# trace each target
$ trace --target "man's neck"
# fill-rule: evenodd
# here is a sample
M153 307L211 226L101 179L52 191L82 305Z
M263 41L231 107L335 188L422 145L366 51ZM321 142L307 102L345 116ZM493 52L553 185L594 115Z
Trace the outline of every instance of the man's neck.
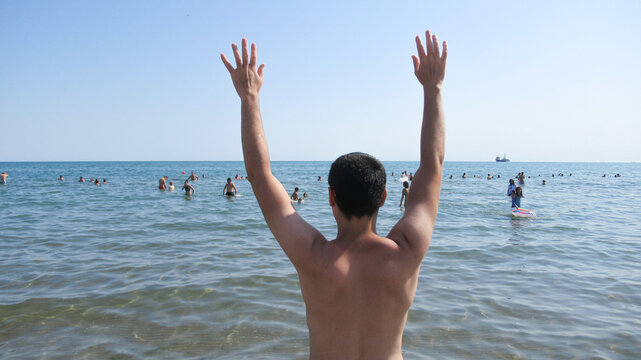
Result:
M376 236L376 226L377 212L371 217L364 216L359 218L355 217L348 219L343 216L338 217L337 219L338 232L336 240L351 240L371 235Z

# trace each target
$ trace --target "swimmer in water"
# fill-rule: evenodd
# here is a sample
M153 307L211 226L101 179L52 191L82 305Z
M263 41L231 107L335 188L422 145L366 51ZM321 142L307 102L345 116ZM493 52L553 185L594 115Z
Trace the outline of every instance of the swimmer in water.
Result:
M320 176L318 176L318 180L316 181L322 181L322 177Z
M173 181L170 181L169 184L169 191L173 192L175 189L175 187Z
M465 171L462 176L463 180L464 179L467 177Z
M99 186L100 186L100 182L98 178L96 178L94 182L94 185Z
M299 197L298 193L299 189L298 187L295 187L295 189L291 196L290 197L292 200L297 201L298 201Z
M450 174L449 179L452 179L453 177L453 175L451 175Z
M518 181L519 179L519 184L522 185L524 184L525 177L524 172L522 172L519 174Z
M166 181L168 178L167 176L164 176L159 179L159 185L158 187L159 189L164 191L167 188Z
M186 179L184 185L181 190L185 190L185 195L189 196L193 194L194 194L195 190L192 185L189 184L189 179Z
M546 180L542 180L542 185L546 185Z
M63 175L59 175L59 179L57 180L61 181L65 181L65 179Z
M193 181L197 181L199 179L197 175L194 174L194 172L192 172L189 178L189 180Z
M105 179L103 179L103 184L107 184L107 180Z
M0 184L4 184L3 185L7 183L7 177L9 176L6 172L2 172L1 174L0 172Z
M223 189L223 194L227 196L234 196L234 198L237 194L237 189L233 183L231 178L227 178L227 181Z
M305 192L303 195L303 199L306 200L308 198L308 194Z
M507 191L507 196L511 196L512 194L516 189L515 183L513 179L510 179Z
M492 176L489 174L487 174L487 180L492 180Z
M403 184L402 194L399 206L404 206L404 205L409 194L409 183L408 181L404 181Z
M82 176L80 177L78 182L85 182L85 180Z
M521 187L517 187L515 191L511 193L512 201L511 207L512 209L516 208L517 209L521 207L521 198L523 198L522 189Z

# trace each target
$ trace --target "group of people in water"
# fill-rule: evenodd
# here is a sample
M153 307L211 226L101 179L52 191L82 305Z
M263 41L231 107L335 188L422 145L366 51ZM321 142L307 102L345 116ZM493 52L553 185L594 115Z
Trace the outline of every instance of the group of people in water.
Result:
M88 182L97 186L101 185L100 179L91 177L89 181ZM80 176L78 182L83 182L81 183L87 182L87 180L83 178L85 177ZM59 175L59 181L65 181L65 179L63 175ZM107 180L103 178L102 184L107 184Z
M190 181L197 181L201 178L193 172L192 172L185 181L183 186L180 190L185 191L185 195L190 196L195 193L195 189L190 183ZM159 179L158 189L164 191L166 190L171 191L175 191L175 186L173 181L169 181L167 184L168 176L164 176ZM206 174L202 174L202 179L206 178ZM228 179L228 183L232 180ZM183 174L185 173L183 170Z

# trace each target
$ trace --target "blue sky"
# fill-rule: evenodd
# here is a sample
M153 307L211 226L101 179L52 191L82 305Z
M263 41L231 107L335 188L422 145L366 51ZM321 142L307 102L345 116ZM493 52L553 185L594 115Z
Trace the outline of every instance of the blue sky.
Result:
M263 1L228 2L208 1L0 1L0 161L63 160L241 160L240 104L228 74L219 58L220 51L230 55L230 44L245 37L258 45L258 60L266 65L261 97L263 121L273 160L331 160L348 151L366 151L383 160L417 160L422 109L422 91L412 72L411 56L415 51L414 36L429 28L449 43L448 65L443 92L447 127L446 160L490 161L506 152L513 161L641 161L641 26L639 1L525 1L307 2Z

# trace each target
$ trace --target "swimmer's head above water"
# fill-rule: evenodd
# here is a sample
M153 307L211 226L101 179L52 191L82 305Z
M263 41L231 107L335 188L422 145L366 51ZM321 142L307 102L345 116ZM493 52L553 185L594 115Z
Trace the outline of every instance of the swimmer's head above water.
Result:
M382 164L374 157L365 153L355 152L341 156L335 160L331 166L328 178L330 197L330 204L335 203L340 211L347 219L365 217L372 217L384 203L386 196L386 173Z

